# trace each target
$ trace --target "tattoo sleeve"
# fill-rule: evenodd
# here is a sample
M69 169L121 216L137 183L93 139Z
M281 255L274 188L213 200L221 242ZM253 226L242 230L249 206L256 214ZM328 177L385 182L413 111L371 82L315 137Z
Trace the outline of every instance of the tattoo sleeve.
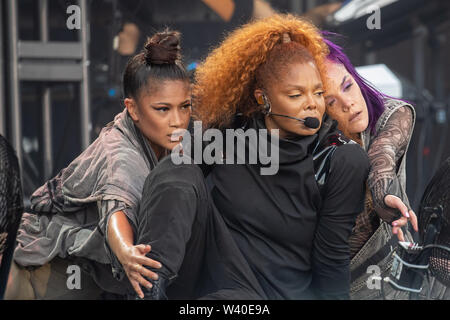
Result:
M385 126L372 141L369 147L368 154L371 167L368 179L368 186L371 191L375 209L381 219L390 223L400 217L398 210L387 207L384 202L385 196L390 194L398 197L404 201L402 193L402 187L399 182L397 176L398 167L407 147L413 123L413 117L412 112L408 107L402 106L392 114Z

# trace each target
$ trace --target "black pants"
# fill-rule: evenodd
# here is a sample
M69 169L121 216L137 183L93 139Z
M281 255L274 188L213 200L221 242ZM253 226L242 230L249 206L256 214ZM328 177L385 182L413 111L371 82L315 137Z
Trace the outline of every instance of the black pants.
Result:
M235 243L223 219L210 199L209 193L201 169L196 165L181 164L177 165L173 164L169 156L162 160L148 177L144 185L141 205L139 210L137 239L136 244L150 244L152 248L148 256L160 262L163 267L155 270L160 276L174 280L167 290L168 299L265 299L264 294L241 252Z

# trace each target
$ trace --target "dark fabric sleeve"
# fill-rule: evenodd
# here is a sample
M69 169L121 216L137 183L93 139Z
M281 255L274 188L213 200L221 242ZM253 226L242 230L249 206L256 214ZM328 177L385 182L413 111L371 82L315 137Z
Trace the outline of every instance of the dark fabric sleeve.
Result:
M190 158L192 163L195 163L194 158L195 160L195 141L194 121L191 117L187 130L189 131L191 138L190 148L185 153L186 156ZM203 175L205 178L211 173L215 166L215 164L206 164L203 160L203 155L205 148L212 142L202 140L202 147L201 151L202 159L201 163L196 163L198 166L202 171ZM225 134L223 131L223 136L225 136ZM204 133L205 132L202 132L202 137Z
M413 125L413 117L412 112L408 107L402 106L395 111L388 120L385 126L372 141L368 150L368 154L371 167L368 179L368 186L371 191L373 199L374 207L380 218L389 223L401 217L401 214L395 209L390 208L385 205L384 201L385 195L395 195L404 201L403 196L404 193L397 177L397 165L402 158L408 145Z
M369 166L367 156L363 149L357 144L347 144L337 148L331 161L329 176L326 185L326 189L316 228L312 254L312 266L313 278L312 287L319 299L349 299L350 274L349 270L350 252L348 240L355 222L356 216L364 209L365 183L368 174Z

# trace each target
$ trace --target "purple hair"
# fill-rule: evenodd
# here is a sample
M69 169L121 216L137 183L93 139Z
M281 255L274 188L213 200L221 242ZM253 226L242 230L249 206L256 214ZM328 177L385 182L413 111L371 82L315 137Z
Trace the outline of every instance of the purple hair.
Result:
M329 53L327 57L331 62L342 64L358 85L364 98L368 109L369 121L368 127L369 126L372 134L376 134L376 123L384 111L384 104L383 100L387 96L377 90L364 79L358 73L341 47L337 45L329 40L324 38L324 40L329 49ZM337 36L337 34L325 31L322 31L322 35L325 37L330 35Z

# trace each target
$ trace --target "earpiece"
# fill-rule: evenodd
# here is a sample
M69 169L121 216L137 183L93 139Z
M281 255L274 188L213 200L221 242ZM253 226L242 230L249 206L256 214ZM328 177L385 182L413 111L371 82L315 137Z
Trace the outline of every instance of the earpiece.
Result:
M257 101L259 105L263 105L264 103L263 95L262 95L258 97Z
M263 94L259 96L257 100L258 104L263 105L263 112L266 113L270 113L271 111L271 107L265 94Z

